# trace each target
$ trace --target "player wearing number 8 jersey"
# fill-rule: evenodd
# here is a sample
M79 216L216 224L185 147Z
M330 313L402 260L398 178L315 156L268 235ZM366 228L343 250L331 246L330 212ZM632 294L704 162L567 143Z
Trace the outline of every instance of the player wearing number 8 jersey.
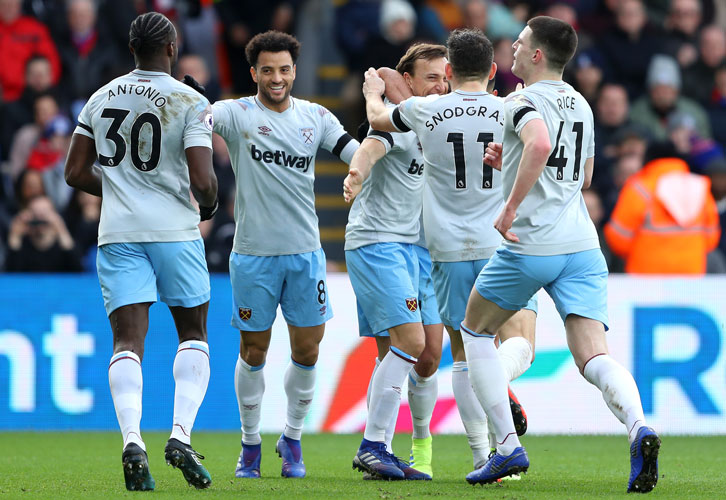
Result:
M259 92L253 97L218 102L213 105L214 131L223 137L227 145L236 179L235 234L229 268L234 298L232 325L241 332L240 352L235 371L235 384L242 428L242 448L235 473L239 478L259 478L261 457L260 408L264 391L264 365L271 338L271 329L279 304L288 326L292 354L283 379L288 402L285 428L276 446L282 461L282 476L300 478L306 475L300 442L304 420L311 407L315 385L318 346L323 337L326 321L332 317L326 284L325 256L321 247L315 206L314 185L315 157L320 146L349 163L359 144L343 129L336 117L321 105L290 97L300 45L294 37L281 32L269 31L255 36L246 46L246 55Z
M581 191L591 181L594 158L592 113L586 100L561 78L563 69L576 50L577 36L573 28L565 22L546 16L532 18L514 43L514 73L525 81L526 88L508 97L505 104L505 128L502 163L505 204L494 225L506 240L482 271L470 296L465 319L461 326L473 386L494 427L498 442L497 450L484 467L470 473L466 479L472 483L488 483L513 472L528 469L529 460L514 431L513 423L504 409L507 402L506 383L493 342L494 332L542 287L551 296L565 324L568 345L583 376L600 390L609 408L626 427L631 444L631 474L627 491L648 492L655 486L658 477L657 459L660 440L653 430L646 426L637 386L629 372L608 355L605 333L607 326L607 270L594 226L588 215Z
M479 30L455 30L447 41L449 60L446 69L447 80L451 82L452 92L444 96L411 97L389 111L380 97L382 81L373 70L366 72L365 92L368 118L374 129L397 132L415 131L421 143L424 161L423 218L426 240L432 262L432 277L441 318L450 336L454 367L452 378L453 391L473 454L474 465L478 467L485 463L490 450L486 416L469 383L467 363L459 327L464 318L467 300L479 272L500 244L502 236L491 226L503 203L500 172L483 163L484 150L491 141L499 142L503 132L504 117L503 100L486 91L488 82L496 73L491 42ZM515 379L529 367L532 358L536 315L536 298L518 316L498 331L501 341L500 354L506 359L509 379Z
M212 116L210 104L203 96L169 76L177 57L176 30L164 15L154 12L137 17L131 25L129 46L136 60L136 69L102 87L89 99L79 116L66 164L66 180L70 185L103 198L99 230L97 268L105 305L113 332L114 353L109 366L109 384L123 438L122 458L127 490L154 490L154 481L149 472L146 448L140 433L142 390L141 361L143 357L149 307L159 296L169 307L177 328L179 344L172 372L176 383L172 433L165 449L166 462L180 469L188 482L198 488L207 488L212 478L198 460L200 456L190 447L190 433L209 381L209 354L206 325L210 288L203 243L197 226L200 220L210 218L216 210L217 181L212 168ZM198 213L191 201L190 188L201 207ZM97 158L101 170L92 165Z

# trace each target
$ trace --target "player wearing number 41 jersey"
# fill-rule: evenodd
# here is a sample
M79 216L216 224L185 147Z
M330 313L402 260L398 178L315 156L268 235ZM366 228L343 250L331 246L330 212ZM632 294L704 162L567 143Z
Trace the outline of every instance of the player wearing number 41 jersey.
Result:
M306 474L300 442L304 420L311 407L315 385L318 346L324 334L325 322L332 317L326 284L325 256L321 247L315 206L314 187L315 157L320 146L349 163L358 145L328 110L319 105L290 97L300 45L294 37L280 32L270 31L255 36L247 45L246 54L258 92L254 97L216 102L213 107L214 131L223 137L228 147L236 179L235 234L229 268L234 298L232 325L241 332L240 352L235 371L235 385L242 426L242 448L235 473L239 478L259 478L261 457L260 408L264 391L264 366L278 304L288 325L292 354L283 379L288 401L285 429L275 448L282 459L282 476L303 478Z
M563 69L576 50L578 36L569 24L551 17L539 16L530 20L513 45L514 57L513 73L524 80L526 87L507 98L502 163L505 204L494 225L506 240L482 271L471 294L462 328L467 358L478 370L470 370L471 381L496 431L500 444L486 465L466 476L469 483L490 483L509 471L528 467L529 460L514 431L514 424L503 409L507 399L506 385L493 342L494 332L542 287L551 296L565 325L568 345L581 374L600 390L609 408L626 427L630 439L631 470L628 492L647 492L652 490L658 479L659 437L646 424L637 387L629 372L608 355L605 333L607 326L607 270L594 226L588 215L581 192L590 183L594 161L592 112L586 100L562 80ZM486 158L495 159L497 147L491 145Z
M188 482L198 488L210 487L211 477L190 445L190 433L209 381L209 351L207 343L206 322L210 290L204 247L197 225L201 220L211 218L216 210L217 181L212 168L212 108L203 96L169 76L177 55L176 30L164 15L153 12L136 17L131 26L129 46L136 62L136 69L102 87L91 97L80 113L66 164L66 181L72 186L102 197L97 265L104 303L112 327L114 352L108 371L111 393L123 438L123 467L127 490L154 490L140 428L142 393L142 362L149 307L159 296L169 307L177 327L179 344L172 371L176 382L172 432L164 453L167 463L180 469ZM199 213L191 202L190 188L200 205ZM93 165L97 159L100 170Z

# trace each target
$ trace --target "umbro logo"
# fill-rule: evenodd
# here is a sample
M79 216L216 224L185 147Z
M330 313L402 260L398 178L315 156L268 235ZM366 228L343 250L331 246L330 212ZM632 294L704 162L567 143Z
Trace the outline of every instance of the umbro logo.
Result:
M273 130L266 126L262 126L258 127L258 134L266 136L269 136L271 131Z

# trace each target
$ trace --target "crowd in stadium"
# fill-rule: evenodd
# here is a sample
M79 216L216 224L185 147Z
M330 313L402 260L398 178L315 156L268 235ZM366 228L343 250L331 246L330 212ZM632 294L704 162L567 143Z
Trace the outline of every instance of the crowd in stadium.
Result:
M180 40L180 55L175 77L191 74L206 86L209 100L255 93L244 56L245 43L255 34L271 28L296 34L316 9L327 12L332 37L347 68L347 80L341 91L346 116L340 116L349 131L363 118L362 73L370 66L394 67L406 48L416 41L443 43L450 31L461 26L481 28L495 44L496 90L505 97L519 81L511 72L513 42L530 16L544 14L567 21L577 29L580 49L568 68L566 79L589 100L595 114L596 158L593 186L584 194L591 215L601 233L601 243L611 271L681 273L726 272L726 240L719 228L726 220L726 4L713 0L367 0L300 0L253 2L248 0L74 0L60 1L0 0L0 270L66 272L93 270L101 199L67 187L63 177L65 159L79 110L96 89L134 67L128 48L128 25L140 13L156 9L175 21ZM204 227L210 271L225 269L233 234L231 198L220 188L220 203L226 208ZM222 187L234 184L223 140L215 137L215 168ZM300 63L297 74L316 72L315 65ZM659 177L677 171L677 182L658 182Z

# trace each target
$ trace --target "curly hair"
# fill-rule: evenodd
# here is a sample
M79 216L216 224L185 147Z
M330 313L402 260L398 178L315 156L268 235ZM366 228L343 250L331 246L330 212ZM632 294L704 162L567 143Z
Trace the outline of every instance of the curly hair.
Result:
M256 67L259 56L262 51L273 52L281 52L285 51L289 52L294 64L299 56L300 48L300 42L295 38L289 34L273 30L258 34L251 39L246 46L245 51L246 58L251 67Z

